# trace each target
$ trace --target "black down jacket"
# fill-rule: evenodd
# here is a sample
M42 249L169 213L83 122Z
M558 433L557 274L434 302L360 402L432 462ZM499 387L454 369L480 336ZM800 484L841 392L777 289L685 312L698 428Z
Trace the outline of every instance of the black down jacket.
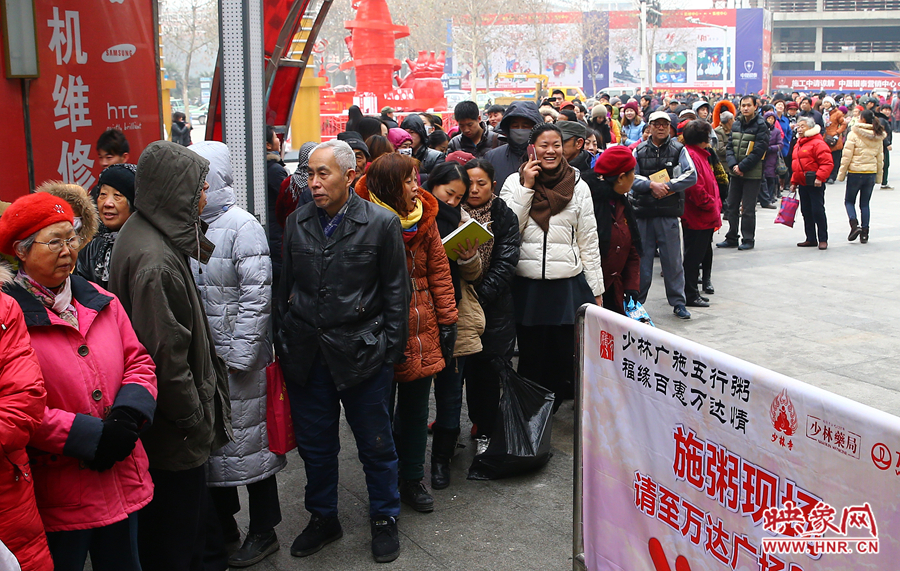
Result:
M483 274L481 282L476 286L476 293L484 311L486 324L482 339L483 353L510 359L514 350L516 334L511 286L519 259L520 240L517 217L501 198L495 197L491 209L492 229L494 240L489 269Z

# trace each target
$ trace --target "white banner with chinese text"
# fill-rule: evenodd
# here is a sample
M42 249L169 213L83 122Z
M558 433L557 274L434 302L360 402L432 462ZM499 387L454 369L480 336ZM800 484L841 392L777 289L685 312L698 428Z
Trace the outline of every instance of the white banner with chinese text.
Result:
M832 571L900 569L900 419L855 402L592 305L585 314L582 383L582 506L585 562L589 571L725 571Z

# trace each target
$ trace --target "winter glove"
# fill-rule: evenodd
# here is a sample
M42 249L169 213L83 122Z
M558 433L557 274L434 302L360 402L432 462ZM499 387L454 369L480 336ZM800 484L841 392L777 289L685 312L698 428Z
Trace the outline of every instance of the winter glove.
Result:
M139 436L140 425L143 424L143 416L127 407L119 407L112 410L103 422L103 427L100 439L93 460L85 462L88 468L100 472L110 469L114 464L127 458L133 451Z
M453 356L457 335L457 327L456 323L451 325L439 325L439 331L441 351L445 362L445 366L449 368Z

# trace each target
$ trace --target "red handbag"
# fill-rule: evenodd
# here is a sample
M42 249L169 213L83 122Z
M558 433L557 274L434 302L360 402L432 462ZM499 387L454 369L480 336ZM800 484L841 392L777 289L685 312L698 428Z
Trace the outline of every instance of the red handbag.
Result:
M283 455L297 447L296 439L293 427L289 400L283 373L278 358L266 368L267 394L267 422L269 449L274 454Z
M781 197L781 202L778 214L775 219L775 224L783 224L789 227L793 227L797 210L799 205L799 201L795 196L796 193L793 193L789 196Z

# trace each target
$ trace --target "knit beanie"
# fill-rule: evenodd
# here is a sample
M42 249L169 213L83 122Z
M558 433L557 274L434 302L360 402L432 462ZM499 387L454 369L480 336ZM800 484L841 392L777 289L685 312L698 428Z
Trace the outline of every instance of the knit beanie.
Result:
M135 165L115 164L105 169L99 177L98 186L108 185L126 197L128 203L132 210L135 196Z

